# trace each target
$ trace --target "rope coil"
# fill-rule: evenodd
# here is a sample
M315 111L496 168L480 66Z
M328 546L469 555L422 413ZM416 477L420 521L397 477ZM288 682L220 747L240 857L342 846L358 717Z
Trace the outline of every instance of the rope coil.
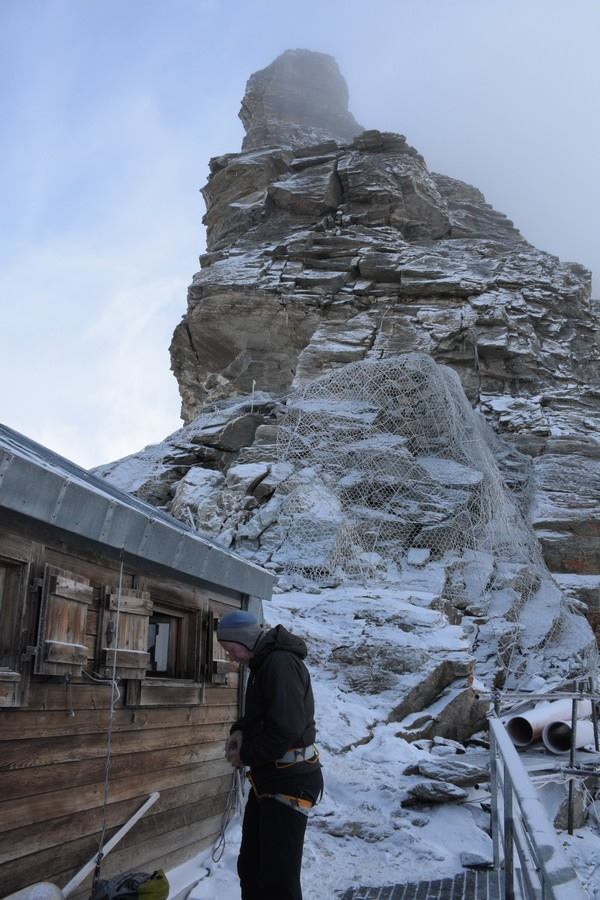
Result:
M213 848L211 855L213 862L218 863L222 858L226 845L226 831L228 826L237 813L241 815L243 804L243 790L241 773L241 769L236 768L233 774L232 783L227 798L226 808L223 814L219 836Z

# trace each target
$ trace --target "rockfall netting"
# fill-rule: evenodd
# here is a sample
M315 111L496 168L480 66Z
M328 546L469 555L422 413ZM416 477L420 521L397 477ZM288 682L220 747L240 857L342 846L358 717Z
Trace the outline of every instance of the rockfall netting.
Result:
M568 654L581 645L581 635L572 635L574 620L543 561L536 536L521 514L518 496L508 490L492 449L500 443L481 417L471 407L456 373L424 354L412 353L388 359L348 364L302 387L290 400L278 437L278 459L294 466L294 475L287 480L278 522L286 534L284 568L320 582L334 576L365 580L389 575L408 566L423 567L438 561L445 569L444 598L452 606L473 616L484 615L479 636L495 648L499 684L513 687L532 674L533 658L551 644L553 654L565 655L565 667L580 671L589 660L568 661Z

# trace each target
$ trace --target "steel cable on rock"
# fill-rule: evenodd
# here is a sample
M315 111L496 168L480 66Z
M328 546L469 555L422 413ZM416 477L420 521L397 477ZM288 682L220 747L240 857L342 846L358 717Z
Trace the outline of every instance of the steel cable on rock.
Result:
M527 458L493 432L481 414L473 409L456 372L435 362L428 354L411 352L388 358L349 363L294 388L277 431L277 461L292 468L277 492L280 505L277 523L270 526L269 560L278 564L286 575L323 585L335 580L361 581L410 578L412 565L441 567L446 575L442 598L452 606L484 618L481 640L489 644L495 656L478 656L485 680L513 690L530 684L540 673L572 677L574 668L583 677L594 671L593 648L573 628L566 600L544 562L538 538L523 511L532 488L531 466ZM575 643L578 655L575 665L561 659L556 647L569 638Z

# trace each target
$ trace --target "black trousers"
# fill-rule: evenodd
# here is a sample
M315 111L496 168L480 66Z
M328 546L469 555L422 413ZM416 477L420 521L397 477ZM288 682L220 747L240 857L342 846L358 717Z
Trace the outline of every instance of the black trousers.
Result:
M242 839L238 861L238 873L240 878L242 900L302 900L300 877L304 839L307 821L307 816L271 798L258 799L251 790L246 806L243 823Z

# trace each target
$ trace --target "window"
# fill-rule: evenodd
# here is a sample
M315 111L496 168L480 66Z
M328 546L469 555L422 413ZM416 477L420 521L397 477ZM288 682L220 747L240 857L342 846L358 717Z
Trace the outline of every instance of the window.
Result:
M167 616L156 614L149 619L148 645L148 651L150 655L150 665L148 671L148 675L161 675L168 676L174 674L173 660L174 656L174 646L177 640L177 620Z
M129 706L157 706L196 705L203 702L205 685L227 685L231 666L216 639L217 616L211 610L214 599L194 588L186 588L170 583L140 577L136 583L145 590L122 590L120 597L114 587L103 589L100 600L96 661L96 669L105 677L111 678L116 665L116 678L125 680L125 703Z
M202 624L203 614L201 610L184 608L160 601L151 598L152 609L148 616L144 638L144 648L146 656L145 667L141 677L126 682L126 702L128 706L195 705L202 703L205 659L205 643L202 639Z
M22 678L21 673L22 657L24 649L23 640L23 628L27 587L27 566L21 562L0 558L0 707L17 706L21 703Z
M199 680L199 652L197 628L197 612L155 604L153 613L149 620L148 633L148 643L149 663L146 671L147 677L157 677Z

